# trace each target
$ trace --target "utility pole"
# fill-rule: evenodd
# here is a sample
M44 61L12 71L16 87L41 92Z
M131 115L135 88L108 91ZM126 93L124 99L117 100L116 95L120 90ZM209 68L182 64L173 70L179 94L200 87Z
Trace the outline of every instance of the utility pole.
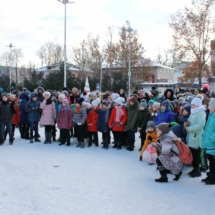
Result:
M6 46L10 48L10 57L9 70L10 78L10 82L9 86L10 92L11 94L11 84L12 80L11 67L11 63L12 57L11 59L12 53L12 48L16 46L11 45L13 44L11 43L8 45L10 46Z
M129 38L128 49L128 96L130 99L130 81L131 77L130 62L130 49L131 37L131 33L133 30L130 26L130 22L128 21L126 21L126 23L128 27L126 30L129 34Z
M64 87L68 86L67 85L67 75L66 64L67 60L66 55L66 5L71 3L75 3L76 2L71 2L68 0L57 0L60 2L63 4L64 4L65 10L64 25Z

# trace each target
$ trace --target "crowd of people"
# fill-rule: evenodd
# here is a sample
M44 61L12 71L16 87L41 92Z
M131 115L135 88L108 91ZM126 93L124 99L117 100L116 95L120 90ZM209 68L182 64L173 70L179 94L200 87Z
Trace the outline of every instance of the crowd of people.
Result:
M90 147L94 144L96 148L101 144L103 149L108 149L112 143L114 148L120 150L124 148L129 151L133 151L135 146L135 135L138 131L141 142L139 150L140 152L140 161L144 160L144 155L149 148L156 152L156 159L148 164L156 164L161 176L154 181L159 182L168 182L168 174L174 174L175 178L172 180L178 181L182 174L182 169L185 163L181 156L183 152L176 143L177 140L186 146L192 157L192 170L188 173L191 178L200 177L202 172L206 172L207 177L201 181L207 184L215 184L215 99L210 98L210 90L209 85L205 84L201 89L197 89L193 95L188 88L183 96L178 92L174 93L171 89L167 89L163 95L159 95L158 91L154 86L150 92L145 92L144 90L134 91L132 97L128 98L122 88L119 93L111 93L107 91L101 94L97 91L80 93L78 89L74 87L71 91L66 88L59 92L44 89L40 87L31 92L26 89L19 93L16 91L9 95L0 88L0 145L4 144L9 133L9 144L13 145L15 128L19 128L21 138L28 140L32 143L41 142L38 126L44 127L45 137L44 144L50 144L55 141L59 142L59 146L66 145L66 146L75 145L81 148ZM98 132L102 132L102 141L98 137ZM58 138L55 136L58 128L60 133Z

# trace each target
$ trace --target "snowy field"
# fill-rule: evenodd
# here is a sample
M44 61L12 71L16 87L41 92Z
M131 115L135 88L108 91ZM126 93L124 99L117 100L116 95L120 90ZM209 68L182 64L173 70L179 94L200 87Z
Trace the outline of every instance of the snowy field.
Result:
M82 149L72 146L68 147L64 146L58 146L58 143L46 145L41 142L32 144L25 140L21 140L17 129L15 142L13 146L8 145L8 141L2 146L0 146L0 215L111 215L187 215L215 215L215 186L205 185L200 182L201 178L190 179L187 175L190 168L184 168L182 178L177 182L173 181L173 175L169 175L169 183L165 184L155 183L154 179L160 177L155 167L139 161L139 153L137 150L139 148L140 140L137 135L136 147L135 151L129 152L123 149L119 151L115 149L104 150L94 147ZM43 129L40 129L40 134L43 134Z

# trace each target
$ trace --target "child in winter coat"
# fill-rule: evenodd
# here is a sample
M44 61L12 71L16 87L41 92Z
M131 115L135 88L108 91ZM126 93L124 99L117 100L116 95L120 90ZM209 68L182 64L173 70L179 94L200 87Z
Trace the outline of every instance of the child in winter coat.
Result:
M137 133L137 129L138 111L138 104L137 99L135 96L131 98L127 107L128 113L128 115L126 129L128 133L128 147L126 148L128 151L132 151L134 150L135 136L136 131Z
M147 108L147 104L145 100L142 100L139 106L138 116L137 125L138 132L140 132L141 141L141 145L139 150L140 152L144 144L145 138L146 140L146 132L147 124L150 118L150 113Z
M86 119L87 127L87 128L89 132L89 142L88 147L91 147L92 145L92 137L94 138L95 146L98 147L98 134L97 123L99 110L100 108L98 106L99 104L97 100L93 100L91 103L92 107L87 116L87 121Z
M40 125L43 126L45 126L45 140L44 144L49 144L51 143L51 139L52 133L51 133L53 125L55 125L56 115L55 103L54 102L51 98L50 92L47 91L43 93L44 99L42 103L40 105L40 109L42 109L42 113L40 121Z
M41 102L37 101L37 96L35 92L32 92L30 96L30 100L26 105L25 110L28 114L28 119L30 126L30 143L33 143L33 131L35 131L35 142L41 142L38 138L38 126L40 118L40 114L41 110L40 107L40 103Z
M15 94L11 94L9 100L13 105L16 113L13 115L12 120L12 130L13 136L14 138L15 128L18 126L20 122L20 114L18 102L18 97L17 99ZM5 131L4 140L5 142L8 133L7 129Z
M155 124L158 125L161 123L168 123L175 122L175 119L173 114L170 109L169 104L169 102L167 101L165 101L161 103L161 109L159 113L158 111L158 115L157 115Z
M12 145L14 140L13 138L12 127L12 118L15 113L16 113L14 108L13 104L8 101L8 95L5 93L3 93L2 96L2 102L0 104L0 121L1 129L0 140L0 144L1 146L4 142L3 137L4 139L5 127L6 127L9 133L9 144Z
M75 124L74 128L75 132L74 135L75 133L74 140L75 138L79 141L78 142L76 146L77 147L85 148L84 138L85 122L86 122L87 114L86 109L82 106L82 102L85 100L82 98L76 98L76 108L74 114L73 121Z
M156 130L156 127L153 121L149 121L147 124L147 130L146 128L147 133L146 138L144 144L140 153L140 161L142 160L142 156L144 151L145 151L149 144L153 142L157 142L158 138Z
M102 107L100 111L99 112L97 123L97 127L99 132L102 132L103 142L103 148L107 150L108 148L109 141L110 135L110 129L108 125L109 117L110 117L110 113L109 109L108 104L105 100L102 104Z
M154 102L154 104L152 106L152 110L150 118L150 121L154 121L155 123L156 119L156 118L158 114L160 107L160 103L156 102Z
M61 143L60 141L59 145L65 145L66 141L67 142L66 146L70 146L70 134L69 132L72 127L72 109L70 108L68 99L64 98L66 99L63 99L62 106L58 114L57 124L60 130Z
M112 129L114 136L115 143L113 148L121 149L122 141L122 134L125 129L125 125L127 120L127 114L126 110L123 106L124 98L118 97L118 98L114 100L115 104L115 106L112 111L111 114L108 124L108 126Z

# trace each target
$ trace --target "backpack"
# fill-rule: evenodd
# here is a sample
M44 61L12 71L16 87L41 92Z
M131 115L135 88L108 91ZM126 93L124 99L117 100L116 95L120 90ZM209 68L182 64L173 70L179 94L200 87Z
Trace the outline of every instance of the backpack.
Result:
M175 143L180 153L180 156L179 157L181 161L185 164L189 164L193 161L193 157L191 152L188 146L184 143L178 140L176 141L175 142Z

